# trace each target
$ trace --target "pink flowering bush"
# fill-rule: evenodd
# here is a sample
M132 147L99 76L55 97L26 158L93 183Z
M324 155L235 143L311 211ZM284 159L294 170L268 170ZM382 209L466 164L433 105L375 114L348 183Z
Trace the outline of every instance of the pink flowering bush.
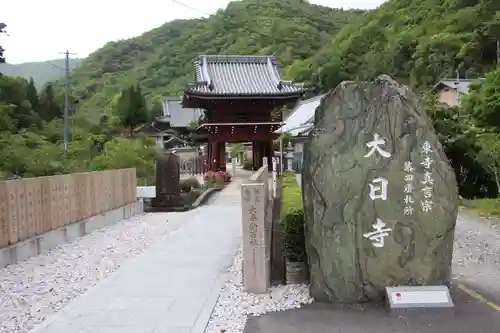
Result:
M211 185L216 185L220 186L225 185L223 184L231 181L231 175L228 173L224 171L219 171L215 172L209 171L205 174L204 179L206 184Z
M222 170L216 172L216 176L218 176L222 178L224 182L230 182L231 180L231 176L228 172L224 171L220 171Z

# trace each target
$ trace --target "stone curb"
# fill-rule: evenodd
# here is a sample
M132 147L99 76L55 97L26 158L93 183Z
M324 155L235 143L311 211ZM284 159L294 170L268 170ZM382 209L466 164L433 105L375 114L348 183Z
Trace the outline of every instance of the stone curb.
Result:
M215 281L211 289L210 293L206 299L202 309L190 333L204 333L213 312L220 296L223 287L228 278L228 272L224 272L219 275Z

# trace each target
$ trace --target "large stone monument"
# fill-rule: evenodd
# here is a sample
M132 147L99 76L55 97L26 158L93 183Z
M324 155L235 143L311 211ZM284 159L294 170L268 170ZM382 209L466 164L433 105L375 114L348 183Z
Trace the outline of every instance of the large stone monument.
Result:
M453 240L458 207L456 179L432 126L424 111L419 105L417 96L387 76L383 75L373 82L344 82L324 98L316 111L314 128L305 146L302 184L305 209L307 247L311 278L311 295L318 301L345 302L383 301L385 287L395 285L432 285L447 284L450 280Z
M162 155L157 157L156 166L156 196L152 201L152 205L156 211L169 211L174 210L182 204L180 195L181 191L180 182L180 156L172 152L166 152Z

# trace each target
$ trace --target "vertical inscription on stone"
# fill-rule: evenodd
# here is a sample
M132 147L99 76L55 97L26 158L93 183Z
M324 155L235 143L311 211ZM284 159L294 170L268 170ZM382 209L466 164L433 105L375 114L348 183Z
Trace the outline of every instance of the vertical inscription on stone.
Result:
M266 293L268 285L268 270L266 258L265 225L265 212L264 201L262 197L264 190L264 184L260 183L252 183L241 185L242 207L243 247L243 277L244 287L247 292L254 293Z
M249 243L254 246L257 245L257 233L258 229L256 213L257 213L255 205L250 205L250 207L248 211L248 219L249 223L248 227L249 237Z
M422 181L422 186L421 190L423 195L423 200L421 200L421 208L422 212L428 212L432 211L433 207L433 200L432 196L433 194L433 190L434 180L432 176L431 167L434 162L430 155L433 151L431 146L429 142L425 141L423 145L421 150L423 157L421 164L425 169L424 175L424 179Z
M404 165L404 170L405 174L404 181L405 181L404 186L404 210L403 208L404 215L408 216L413 214L414 210L413 203L414 205L414 198L413 194L414 184L413 185L414 177L413 172L414 170L411 161L406 161Z
M379 218L377 218L376 223L372 225L374 231L363 234L363 236L371 241L373 246L379 248L384 247L384 237L388 236L392 229L390 228L383 228L387 225ZM388 180L382 177L377 177L369 183L369 196L372 201L377 199L386 200L388 199L387 189L388 187ZM384 158L387 158L391 157L391 153L383 148L386 144L386 140L382 138L379 134L375 133L373 135L373 140L366 143L366 146L370 149L364 157L368 158L376 153Z

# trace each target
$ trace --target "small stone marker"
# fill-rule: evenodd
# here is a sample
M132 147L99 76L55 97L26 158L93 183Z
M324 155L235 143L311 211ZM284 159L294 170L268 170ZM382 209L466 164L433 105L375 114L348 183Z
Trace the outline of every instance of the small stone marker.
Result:
M395 286L393 287L386 287L386 292L387 302L391 312L396 311L423 310L430 308L434 309L441 308L449 309L454 307L453 301L452 301L448 287L444 286L414 286L410 287L406 286Z

